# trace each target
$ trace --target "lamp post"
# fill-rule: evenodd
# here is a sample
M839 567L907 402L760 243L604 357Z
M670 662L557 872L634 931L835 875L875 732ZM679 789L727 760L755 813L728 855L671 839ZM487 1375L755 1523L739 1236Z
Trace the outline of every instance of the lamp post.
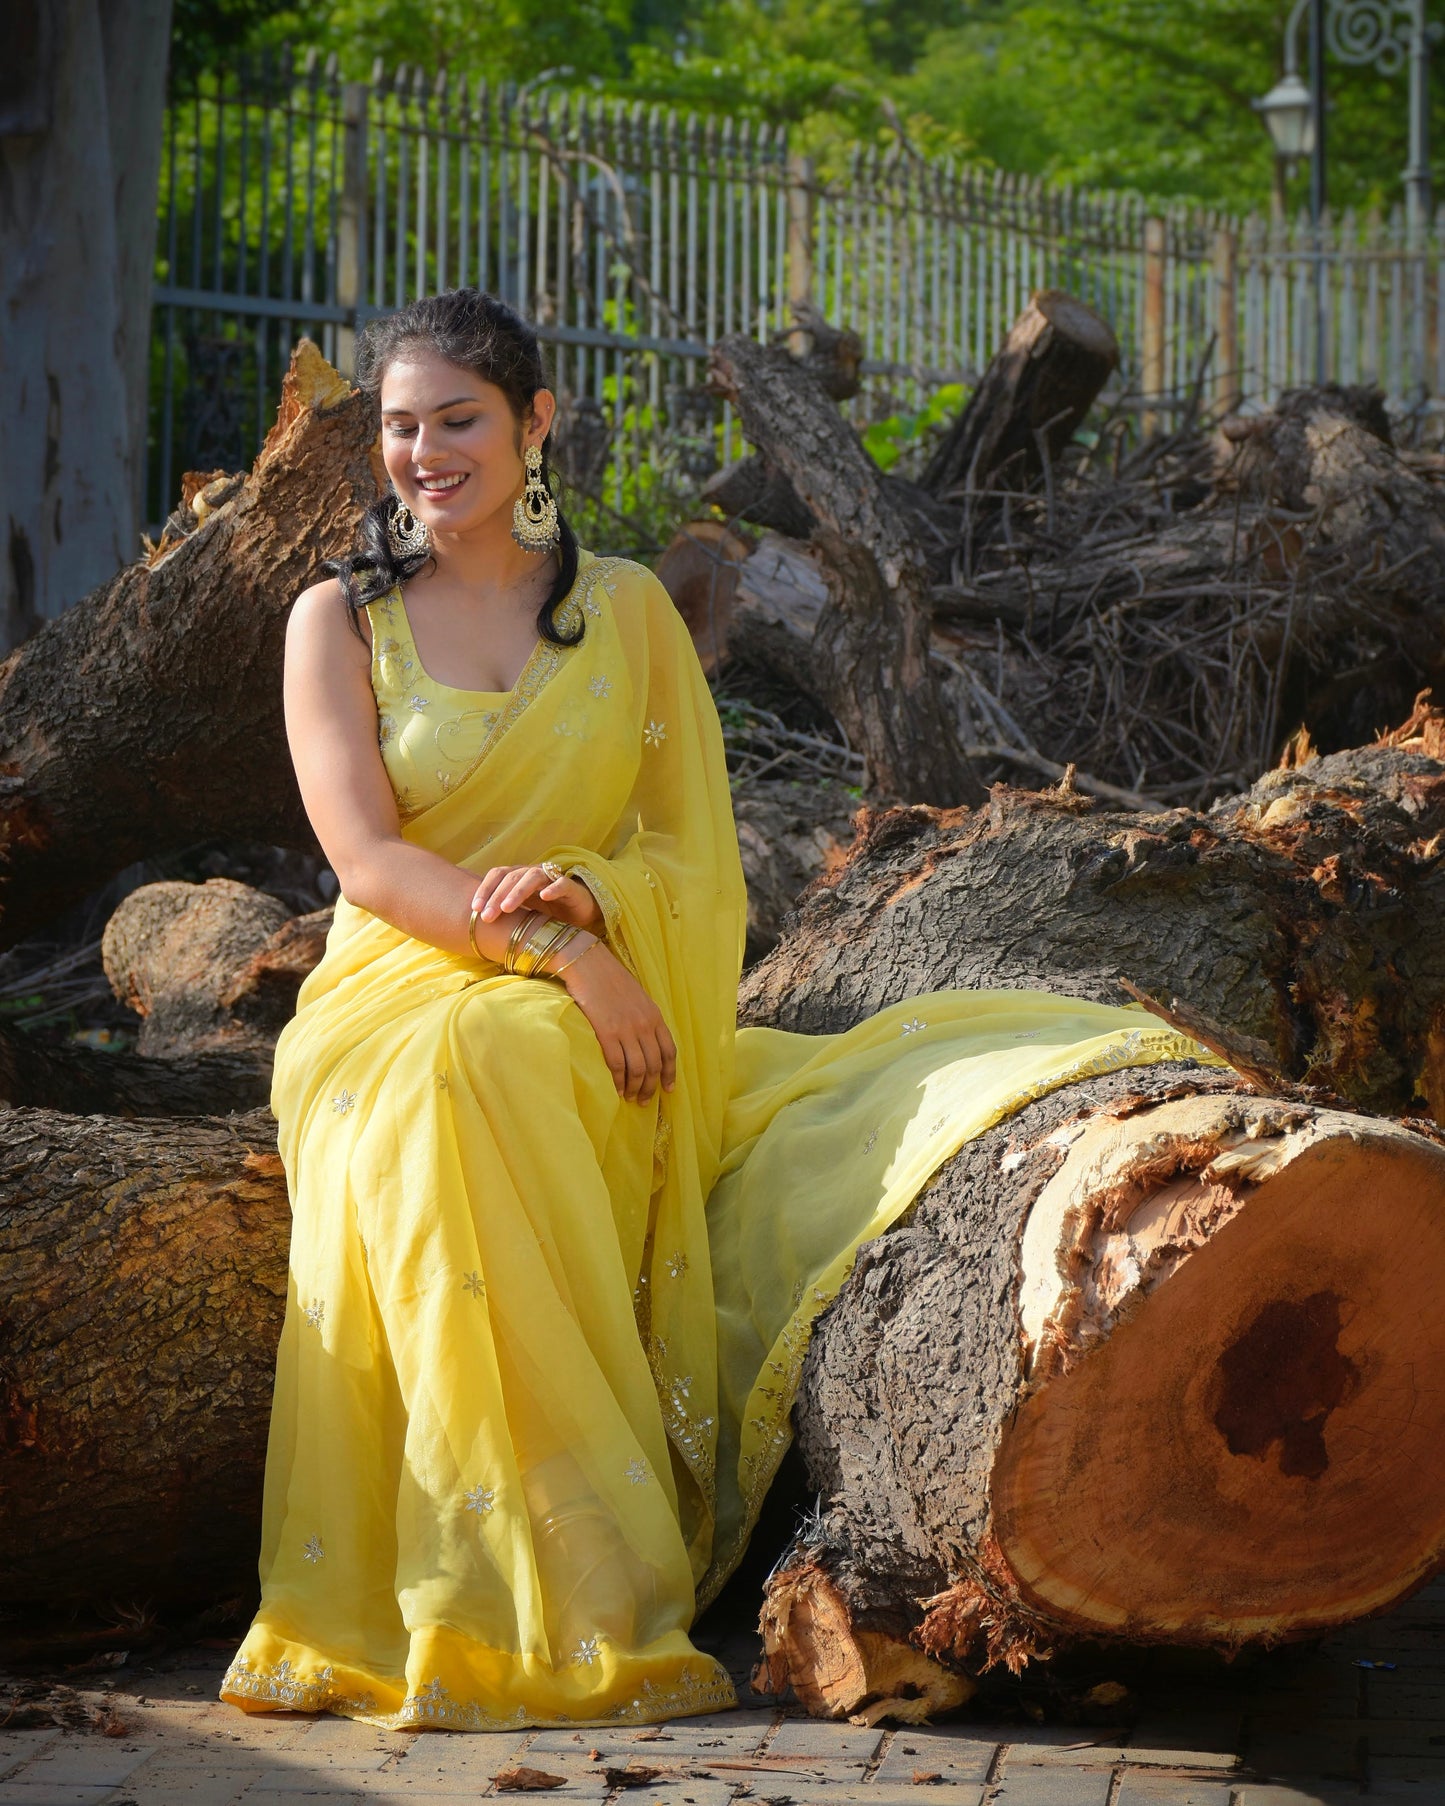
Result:
M1409 154L1404 180L1410 246L1416 255L1416 376L1424 377L1424 266L1419 253L1431 206L1429 163L1429 48L1434 31L1426 21L1426 0L1295 0L1286 25L1284 76L1257 104L1280 157L1293 162L1308 156L1311 164L1310 216L1315 235L1318 319L1316 338L1317 380L1324 379L1324 270L1321 230L1326 201L1324 70L1326 51L1347 65L1372 66L1389 76L1409 63ZM1307 11L1309 15L1309 83L1300 76L1299 28Z

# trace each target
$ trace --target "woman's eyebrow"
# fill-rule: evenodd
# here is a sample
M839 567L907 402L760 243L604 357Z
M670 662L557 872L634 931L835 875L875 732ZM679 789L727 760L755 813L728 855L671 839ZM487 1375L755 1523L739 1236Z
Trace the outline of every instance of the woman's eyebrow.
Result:
M463 403L477 403L480 398L464 395L439 403L429 411L440 412ZM412 413L414 410L399 408L383 409L383 417Z

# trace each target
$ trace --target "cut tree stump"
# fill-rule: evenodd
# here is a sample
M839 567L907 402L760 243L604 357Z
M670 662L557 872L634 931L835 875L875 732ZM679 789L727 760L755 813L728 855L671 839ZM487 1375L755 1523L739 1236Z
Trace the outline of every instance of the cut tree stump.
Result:
M285 744L280 681L286 612L297 593L321 575L323 561L350 548L361 511L378 491L373 459L376 430L372 407L304 339L293 355L277 420L249 476L198 490L184 516L195 525L183 538L167 533L159 547L35 634L0 666L0 948L21 940L135 860L212 838L312 847Z
M938 498L1005 487L1021 489L1033 484L1070 441L1119 362L1119 347L1111 327L1093 308L1060 290L1046 290L1035 293L988 366L968 402L932 456L922 479L922 488Z
M1183 1065L1105 1074L1048 1096L961 1150L900 1225L861 1251L853 1273L813 1333L794 1414L799 1443L822 1510L770 1579L762 1618L765 1691L790 1683L815 1714L910 1717L953 1676L1003 1662L1015 1670L1072 1639L1114 1639L1224 1649L1309 1635L1389 1606L1430 1576L1445 1553L1445 1392L1419 1381L1445 1364L1445 1321L1432 1303L1445 1274L1445 1147L1396 1124L1242 1093L1230 1075Z

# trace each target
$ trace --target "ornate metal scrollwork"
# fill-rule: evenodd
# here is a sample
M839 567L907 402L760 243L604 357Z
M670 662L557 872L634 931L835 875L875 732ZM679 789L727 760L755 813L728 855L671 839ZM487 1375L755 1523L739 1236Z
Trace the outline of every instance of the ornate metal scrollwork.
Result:
M1415 12L1414 0L1326 0L1326 38L1329 51L1348 65L1372 65L1389 76L1403 69L1410 48Z

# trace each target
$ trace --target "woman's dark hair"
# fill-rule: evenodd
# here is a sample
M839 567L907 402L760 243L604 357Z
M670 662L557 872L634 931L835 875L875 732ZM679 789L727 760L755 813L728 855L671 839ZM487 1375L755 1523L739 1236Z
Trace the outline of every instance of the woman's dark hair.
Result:
M356 384L378 404L384 371L398 355L418 346L500 388L519 422L530 417L536 392L548 383L536 333L510 306L477 288L463 288L415 300L393 314L373 320L357 340ZM326 568L339 579L352 615L422 569L431 553L398 558L386 530L397 500L389 491L364 512L358 548L349 556L330 562ZM558 575L537 616L540 637L558 645L574 645L583 637L581 623L570 637L557 628L556 612L574 585L579 561L578 541L559 511ZM549 485L550 432L542 447L542 480Z

